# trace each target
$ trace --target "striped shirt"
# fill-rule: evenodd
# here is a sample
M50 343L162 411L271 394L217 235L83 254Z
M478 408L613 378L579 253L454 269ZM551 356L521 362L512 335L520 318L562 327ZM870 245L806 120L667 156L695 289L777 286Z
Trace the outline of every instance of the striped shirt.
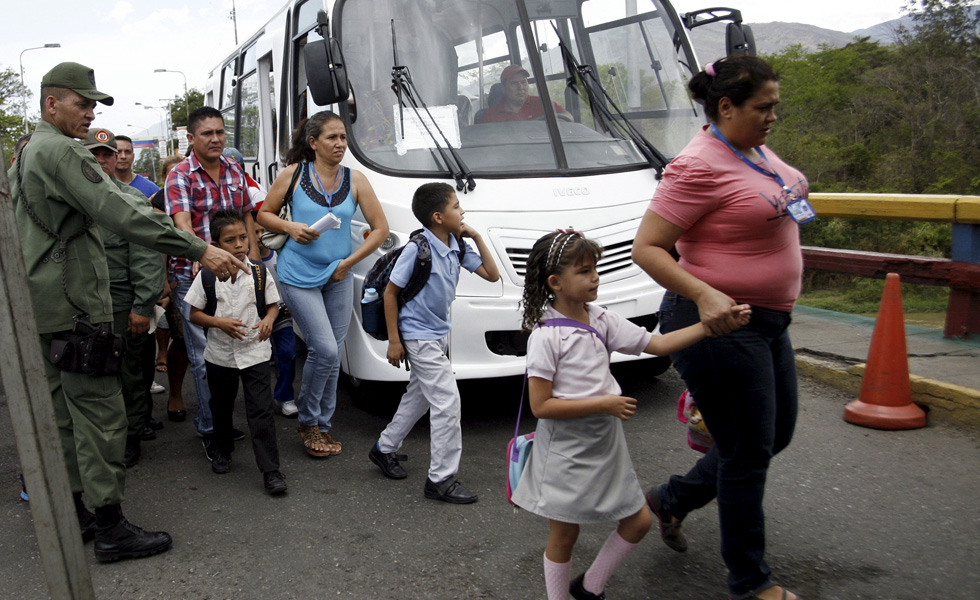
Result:
M165 205L167 214L172 215L182 212L190 212L192 228L197 236L210 243L211 239L209 230L211 216L219 210L233 209L243 214L253 211L254 207L248 194L243 169L236 163L221 155L219 182L215 182L192 152L168 174L165 186ZM193 277L191 268L192 262L183 258L171 257L172 265L176 274L189 279Z

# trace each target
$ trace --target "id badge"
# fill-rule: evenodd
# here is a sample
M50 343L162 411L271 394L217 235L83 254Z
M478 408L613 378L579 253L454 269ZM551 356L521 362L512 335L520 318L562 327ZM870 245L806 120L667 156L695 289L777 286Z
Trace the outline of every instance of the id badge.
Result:
M801 225L809 222L815 219L817 215L812 207L806 198L796 198L787 205L787 211L791 217L796 223Z

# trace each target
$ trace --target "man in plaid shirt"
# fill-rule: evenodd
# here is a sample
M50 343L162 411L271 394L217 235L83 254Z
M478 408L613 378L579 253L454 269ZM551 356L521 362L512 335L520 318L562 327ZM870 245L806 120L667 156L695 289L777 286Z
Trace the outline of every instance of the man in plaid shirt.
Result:
M165 184L166 209L177 227L190 232L210 243L209 225L211 216L220 210L230 209L243 213L249 238L249 256L258 256L251 211L255 209L248 195L244 172L238 164L222 156L225 144L225 132L221 113L213 107L202 107L190 113L188 125L189 152L187 157L170 171ZM171 257L176 277L176 284L173 296L184 322L185 343L198 399L198 413L195 422L199 435L203 438L206 455L210 461L212 455L210 445L213 426L203 353L206 343L204 330L190 321L190 306L183 300L199 268L198 264L183 258Z

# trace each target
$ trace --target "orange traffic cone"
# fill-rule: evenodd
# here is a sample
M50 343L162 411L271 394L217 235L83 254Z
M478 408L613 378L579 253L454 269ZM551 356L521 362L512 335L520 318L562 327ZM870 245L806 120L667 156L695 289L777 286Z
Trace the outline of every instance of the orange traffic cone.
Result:
M899 274L888 273L879 312L874 329L859 398L845 407L844 418L848 423L879 429L896 430L920 428L926 425L926 416L923 410L912 402Z

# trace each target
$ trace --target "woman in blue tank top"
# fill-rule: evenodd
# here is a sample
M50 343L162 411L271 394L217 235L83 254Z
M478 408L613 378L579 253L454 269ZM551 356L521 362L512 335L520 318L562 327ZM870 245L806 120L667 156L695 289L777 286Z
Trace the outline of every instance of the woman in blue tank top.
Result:
M354 300L351 267L374 252L389 235L387 222L375 193L364 175L341 165L347 146L346 128L340 117L329 111L321 111L299 125L286 161L289 165L275 180L259 212L258 221L267 231L288 233L290 238L279 252L277 267L280 291L306 341L309 351L303 373L301 390L297 399L299 430L306 452L318 457L340 454L342 446L330 433L340 367L340 349L348 331ZM351 219L358 207L372 229L368 237L355 249L351 240ZM280 219L278 214L296 169L302 170L292 191L291 222ZM331 223L325 227L312 228L324 218Z

